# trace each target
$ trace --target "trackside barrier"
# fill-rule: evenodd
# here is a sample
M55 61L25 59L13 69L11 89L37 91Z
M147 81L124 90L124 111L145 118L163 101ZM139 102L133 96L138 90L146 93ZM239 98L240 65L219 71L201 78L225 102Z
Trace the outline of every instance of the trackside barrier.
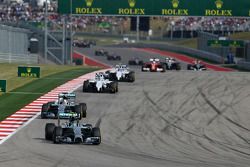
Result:
M187 48L182 46L173 45L168 43L164 44L151 44L141 43L138 43L134 44L120 44L116 46L120 46L125 47L144 48L151 48L168 51L177 52L182 52L188 54L196 55L197 57L213 61L219 63L223 62L224 60L222 57L216 54L204 51L191 48Z

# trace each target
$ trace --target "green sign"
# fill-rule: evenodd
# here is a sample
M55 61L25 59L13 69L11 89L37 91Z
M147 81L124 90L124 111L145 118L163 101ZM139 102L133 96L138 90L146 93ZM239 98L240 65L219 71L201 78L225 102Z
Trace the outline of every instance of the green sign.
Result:
M237 16L246 17L250 17L250 0L240 0L236 1L232 0L178 0L58 0L58 12L61 14L71 14L69 13L80 15L143 15L147 16L151 15L158 16L215 16L230 17Z
M0 92L6 92L6 80L0 80Z
M244 47L244 41L234 40L208 40L207 43L208 46L213 47L237 47L235 48L239 47L237 48L241 47Z
M40 76L40 67L31 67L19 66L18 69L18 77L24 77L39 78Z

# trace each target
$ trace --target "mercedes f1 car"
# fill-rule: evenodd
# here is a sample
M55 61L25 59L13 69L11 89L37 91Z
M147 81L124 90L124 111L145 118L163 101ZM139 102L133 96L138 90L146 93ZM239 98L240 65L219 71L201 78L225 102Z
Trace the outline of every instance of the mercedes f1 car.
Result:
M130 65L138 65L142 66L143 65L143 61L138 58L134 58L128 61L129 66Z
M128 65L117 65L111 70L109 70L105 72L105 78L110 80L113 81L130 82L134 82L135 80L135 73L134 71L130 71L128 67L126 66Z
M66 143L73 144L80 144L80 143L84 144L88 144L99 145L101 142L101 135L100 128L98 127L94 127L90 124L81 124L77 118L73 117L72 117L65 123L60 125L60 118L58 121L58 126L57 126L53 123L47 123L45 127L45 139L51 141L56 144Z
M192 63L194 64L188 64L187 66L187 70L200 71L202 71L207 70L206 66L199 61L197 60Z
M149 60L151 61L149 62L147 62L142 65L141 71L144 72L149 72L147 71L154 72L165 72L166 70L166 66L162 63L161 63L159 59L154 58Z
M105 74L101 72L100 73L96 73L96 75L94 79L90 79L85 81L84 80L83 87L82 91L85 92L105 92L114 93L118 92L118 83L115 81L111 81L105 78Z
M109 54L107 56L107 60L120 61L121 60L121 56L118 55L114 53Z
M100 50L96 50L95 53L96 56L107 56L108 55L108 51L106 51L103 49L98 49Z
M78 119L84 118L86 117L86 113L87 107L86 103L82 103L76 104L75 101L76 95L73 93L60 93L58 96L58 100L49 102L42 105L41 113L41 117L42 119L49 118L63 118L67 119L73 116L80 118Z
M173 58L167 57L165 60L164 64L166 65L166 70L180 70L181 68L180 63L178 62Z

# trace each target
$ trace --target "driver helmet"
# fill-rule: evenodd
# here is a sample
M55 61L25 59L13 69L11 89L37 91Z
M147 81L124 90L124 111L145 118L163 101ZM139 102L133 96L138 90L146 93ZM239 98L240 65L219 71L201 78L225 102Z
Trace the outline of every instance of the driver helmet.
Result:
M64 99L62 98L63 97L59 98L59 104L63 104L64 103Z

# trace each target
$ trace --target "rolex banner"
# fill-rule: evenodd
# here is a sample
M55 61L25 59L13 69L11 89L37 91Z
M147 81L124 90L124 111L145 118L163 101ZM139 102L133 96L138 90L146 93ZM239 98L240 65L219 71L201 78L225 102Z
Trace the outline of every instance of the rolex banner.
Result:
M236 1L232 0L58 0L58 12L62 14L71 14L69 13L80 15L137 15L135 16L141 15L150 16L148 15L161 16L211 16L232 17L236 16L241 17L250 17L250 0L240 0Z
M36 78L40 78L40 67L31 67L19 66L18 69L18 77L25 77Z
M0 94L2 92L6 92L6 80L0 80Z

